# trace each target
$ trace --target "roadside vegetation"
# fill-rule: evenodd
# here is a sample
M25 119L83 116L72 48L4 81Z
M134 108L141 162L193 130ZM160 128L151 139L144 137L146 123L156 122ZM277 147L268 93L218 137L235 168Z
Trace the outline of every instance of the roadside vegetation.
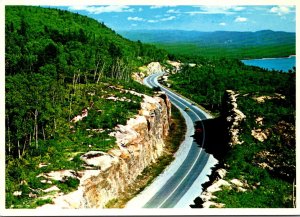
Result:
M190 67L186 64L180 72L169 77L169 82L172 88L203 106L217 115L221 115L223 107L222 103L224 92L228 89L233 90L238 93L237 102L238 108L246 115L246 119L240 127L239 133L240 139L244 143L233 146L227 153L223 159L220 159L221 163L228 165L228 172L225 178L227 180L236 178L246 183L249 187L246 192L240 192L226 187L221 191L214 193L217 197L214 201L225 204L225 207L236 208L258 208L293 207L295 200L295 175L296 171L295 166L296 159L295 148L295 102L296 98L295 91L295 68L287 73L265 70L255 67L247 66L236 60L224 59L208 59L192 57L188 58L180 58L183 62L192 62L198 64L194 67ZM262 135L264 139L261 141L253 136L253 131L258 132L258 135ZM227 145L225 140L223 145Z

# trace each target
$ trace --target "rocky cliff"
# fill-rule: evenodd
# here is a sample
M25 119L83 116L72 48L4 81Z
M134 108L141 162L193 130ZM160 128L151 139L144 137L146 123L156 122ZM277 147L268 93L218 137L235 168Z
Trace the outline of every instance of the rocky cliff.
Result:
M143 79L148 76L158 72L162 72L164 69L159 62L151 62L146 66L140 67L138 72L134 72L132 75L132 78L136 81L142 84L143 84Z
M164 63L163 67L159 62L152 62L145 66L140 67L138 72L134 72L132 75L132 78L136 81L140 83L143 83L143 79L148 76L158 72L165 72L164 76L163 76L159 78L164 84L168 86L169 85L166 81L168 80L168 76L171 74L175 74L179 72L182 68L184 64L183 63L167 60L165 65ZM194 67L196 65L192 63L189 64L190 67Z
M249 186L245 183L241 182L240 180L234 179L228 181L224 180L228 169L228 165L224 164L222 159L217 159L221 162L216 165L213 169L208 181L202 185L202 191L201 195L194 200L194 204L191 205L192 208L205 208L214 207L221 208L226 205L222 203L217 203L213 201L217 196L213 196L214 192L221 191L225 187L236 190L241 192L245 191ZM237 97L239 94L231 90L226 90L224 95L223 102L223 106L220 119L225 131L224 145L227 145L229 148L243 143L243 141L240 141L239 135L242 121L245 121L246 116L238 109L237 101ZM220 154L215 156L221 156Z
M117 148L113 148L107 153L96 151L91 151L81 156L81 160L85 162L86 166L86 170L82 171L57 171L56 174L42 174L50 178L58 180L68 177L77 178L80 182L78 190L66 195L58 195L52 199L55 204L49 204L42 207L43 208L101 208L105 207L106 203L113 199L118 197L130 184L134 182L137 176L150 164L156 161L157 158L162 155L164 147L164 137L168 136L171 112L171 104L167 96L163 93L158 93L153 98L142 94L143 100L138 115L128 120L126 125L118 125L111 134L116 138Z
M221 116L226 127L226 139L229 149L225 158L218 159L220 163L214 169L211 176L209 177L210 181L202 185L202 194L194 200L195 204L190 207L198 208L221 207L249 208L256 207L273 207L271 208L295 207L296 196L295 191L296 158L295 151L295 136L294 113L287 113L293 110L286 107L286 96L276 93L265 96L261 96L256 93L244 93L240 95L233 91L227 90L224 98L223 111ZM285 185L286 189L280 188Z
M241 144L244 142L239 140L239 134L241 123L245 120L246 116L237 108L237 98L238 94L231 90L226 90L225 93L223 103L223 109L222 115L224 119L225 117L225 122L227 127L229 146L233 146L236 145Z

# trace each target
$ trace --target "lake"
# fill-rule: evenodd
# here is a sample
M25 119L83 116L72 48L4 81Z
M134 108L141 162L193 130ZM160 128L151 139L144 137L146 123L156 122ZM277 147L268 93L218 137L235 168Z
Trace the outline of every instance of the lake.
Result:
M291 57L281 58L271 58L255 59L245 60L241 60L244 64L254 66L258 66L258 67L267 69L272 70L272 69L280 71L281 70L285 72L288 72L288 70L293 68L293 66L296 66L296 56L289 56Z

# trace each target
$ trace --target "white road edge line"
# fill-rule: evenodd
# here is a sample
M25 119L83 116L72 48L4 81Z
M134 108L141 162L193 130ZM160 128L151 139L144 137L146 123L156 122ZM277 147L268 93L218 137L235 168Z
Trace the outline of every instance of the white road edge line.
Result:
M179 187L190 173L191 171L194 167L202 151L202 149L201 149L196 159L193 164L190 168L189 170L181 181L176 187L169 195L158 207L160 208L172 195ZM204 126L200 117L192 110L191 110L198 118L202 125L203 129L203 135L202 146L203 148L205 137L205 131ZM173 96L171 97L180 104L186 107L187 106L178 100ZM157 79L157 77L154 78L154 83L159 86ZM151 78L149 77L148 77L149 79ZM173 93L170 91L169 91L169 92ZM149 84L151 83L150 81ZM147 80L146 82L148 82Z
M203 130L202 148L203 148L205 137L205 130L204 125L201 118L191 109L191 110L198 118L201 123ZM154 83L159 86L165 89L172 94L176 96L181 98L182 97L165 88L160 85L157 80L157 76L154 80ZM174 98L174 96L172 96L175 100L181 104L181 105L185 106L187 105L185 105L179 101ZM204 113L197 107L195 107L199 112ZM183 97L182 100L183 100L188 103L190 102L186 101ZM204 116L206 117L205 113Z

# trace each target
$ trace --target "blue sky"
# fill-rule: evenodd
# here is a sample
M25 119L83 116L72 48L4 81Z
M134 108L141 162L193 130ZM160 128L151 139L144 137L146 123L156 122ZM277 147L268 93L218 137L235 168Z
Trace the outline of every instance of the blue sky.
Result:
M202 6L161 6L117 5L89 6L77 5L75 6L59 7L59 8L86 15L104 23L111 28L117 31L124 30L147 29L174 29L187 30L210 31L257 31L267 29L277 31L295 32L296 24L295 6L260 5L248 6L244 5Z

